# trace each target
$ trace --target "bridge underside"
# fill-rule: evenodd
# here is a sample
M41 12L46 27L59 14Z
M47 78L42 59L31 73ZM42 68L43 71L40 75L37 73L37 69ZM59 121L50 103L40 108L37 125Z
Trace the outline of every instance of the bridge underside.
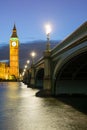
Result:
M44 75L44 69L42 68L39 70L38 71L36 74L35 85L35 86L40 89L44 88L43 87L43 83Z
M58 73L56 77L55 84L55 95L62 94L87 94L87 51L81 54L76 56L66 63L61 69Z

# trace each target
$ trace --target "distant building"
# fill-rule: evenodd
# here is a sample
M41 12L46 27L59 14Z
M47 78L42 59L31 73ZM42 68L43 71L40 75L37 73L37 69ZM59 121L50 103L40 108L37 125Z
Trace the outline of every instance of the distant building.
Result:
M14 26L12 32L12 33L9 44L9 48L10 54L9 52L10 55L9 56L10 60L9 65L3 62L0 62L0 79L5 80L5 79L8 80L12 80L20 78L19 77L19 40L17 35L17 31L15 25Z

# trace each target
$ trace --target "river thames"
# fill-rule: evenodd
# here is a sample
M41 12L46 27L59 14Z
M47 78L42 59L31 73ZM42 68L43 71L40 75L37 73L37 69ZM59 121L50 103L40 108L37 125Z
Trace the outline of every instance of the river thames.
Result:
M36 97L35 95L37 91L38 93L38 89L27 88L27 86L20 82L0 82L0 130L87 130L87 112L86 114L87 106L87 100L83 100L82 103L82 104L75 106L77 105L73 105L75 99L71 100L74 101L71 103L63 98L55 98L51 97L45 98ZM78 104L79 103L77 99L76 100L76 104Z

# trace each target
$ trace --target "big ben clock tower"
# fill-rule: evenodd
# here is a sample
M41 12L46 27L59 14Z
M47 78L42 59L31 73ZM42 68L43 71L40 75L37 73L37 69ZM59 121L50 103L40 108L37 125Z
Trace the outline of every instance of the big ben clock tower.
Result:
M13 76L18 79L19 77L19 40L17 34L17 32L15 24L14 25L11 38L10 39L10 77Z

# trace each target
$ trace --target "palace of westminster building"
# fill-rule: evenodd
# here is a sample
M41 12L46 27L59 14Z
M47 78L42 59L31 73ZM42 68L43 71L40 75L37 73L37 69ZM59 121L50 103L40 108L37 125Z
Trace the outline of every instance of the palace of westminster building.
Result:
M12 34L10 38L9 45L9 53L10 51L9 56L9 65L3 62L0 62L0 79L5 80L9 80L18 79L19 77L19 40L17 34L16 26L14 25L12 32Z

